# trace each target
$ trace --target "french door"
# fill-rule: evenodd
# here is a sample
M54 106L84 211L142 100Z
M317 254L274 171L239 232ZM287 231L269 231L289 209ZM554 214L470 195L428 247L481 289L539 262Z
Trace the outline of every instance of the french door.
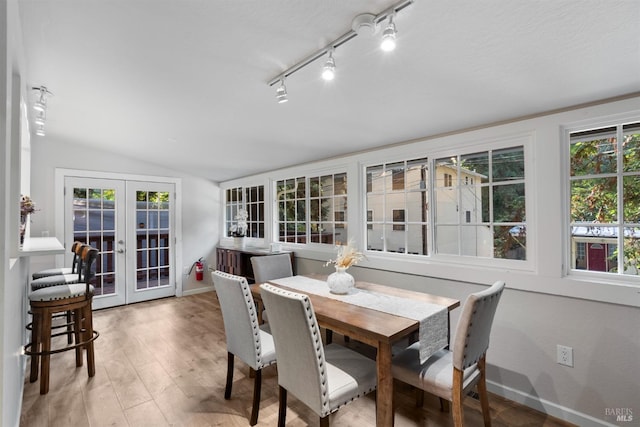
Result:
M99 249L99 255L96 265L95 293L93 305L94 309L119 305L176 295L175 265L175 241L174 234L175 184L111 179L101 179L67 176L65 180L65 241L81 241Z

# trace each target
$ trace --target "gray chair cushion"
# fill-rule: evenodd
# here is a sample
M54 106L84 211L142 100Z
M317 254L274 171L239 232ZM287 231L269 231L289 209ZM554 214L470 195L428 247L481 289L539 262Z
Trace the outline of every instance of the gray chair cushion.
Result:
M78 274L66 274L62 275L48 276L31 281L31 289L36 290L47 287L57 286L67 284L74 284L79 283L79 279Z
M401 353L394 357L393 362L392 371L394 378L438 396L442 397L448 400L452 400L453 375L452 352L448 350L440 350L432 355L424 364L420 364L420 356L419 343L415 343L407 348ZM465 370L463 374L463 388L466 389L475 384L481 373L475 364Z
M32 276L33 280L49 276L63 275L70 274L74 274L73 269L69 267L63 267L59 268L55 268L43 270L33 273Z
M81 296L86 294L86 284L82 283L80 284L74 284L60 285L41 288L30 293L29 298L30 301L46 301L63 300L63 299ZM90 294L93 294L94 290L93 286L89 284Z

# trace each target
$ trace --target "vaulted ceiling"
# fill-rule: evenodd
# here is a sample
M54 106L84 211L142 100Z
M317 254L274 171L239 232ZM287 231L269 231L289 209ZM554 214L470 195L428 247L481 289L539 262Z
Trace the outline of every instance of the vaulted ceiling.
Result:
M361 34L335 50L336 79L327 83L319 77L324 57L290 76L286 82L290 102L278 104L269 82L280 73L351 29L354 16L364 13L378 14L397 2L385 0L19 0L29 86L46 85L51 91L44 141L59 140L99 148L216 181L221 181L287 166L640 91L640 2L635 0L557 0L553 1L473 0L418 0L398 13L395 20L398 31L396 51L385 53L379 49L380 34Z

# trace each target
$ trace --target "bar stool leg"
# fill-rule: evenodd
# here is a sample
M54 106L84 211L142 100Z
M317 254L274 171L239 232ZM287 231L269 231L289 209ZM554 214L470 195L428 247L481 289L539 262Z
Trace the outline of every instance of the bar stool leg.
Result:
M50 355L49 353L51 349L51 314L48 310L44 310L41 321L42 325L42 346L41 367L40 390L40 394L47 394L49 389L50 365Z
M36 313L32 313L32 319L31 342L31 352L40 352L40 342L41 344L40 336L42 328L41 327L41 322L42 316ZM31 357L30 382L32 383L38 380L39 373L39 369L40 357L34 353Z
M94 347L93 336L92 309L91 302L84 308L86 312L84 316L85 328L85 332L86 336L85 341L89 341L86 346L87 368L89 377L93 377L95 374L95 362Z
M80 309L73 310L74 334L76 343L82 342L83 338L82 337L82 310ZM75 348L76 358L76 367L79 367L83 365L83 359L82 350L83 350L81 346Z

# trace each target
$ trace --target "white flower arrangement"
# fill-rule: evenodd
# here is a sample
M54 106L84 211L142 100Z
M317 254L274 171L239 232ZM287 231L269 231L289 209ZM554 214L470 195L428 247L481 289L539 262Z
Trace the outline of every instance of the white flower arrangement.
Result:
M244 209L239 209L237 214L235 217L236 223L231 225L229 230L229 234L233 237L243 237L246 235L248 228L247 220L248 218L248 212Z
M325 267L332 264L338 268L342 268L346 269L364 259L366 257L360 252L355 249L353 241L349 239L349 242L345 245L340 244L336 246L337 254L336 259L331 259L325 263Z

